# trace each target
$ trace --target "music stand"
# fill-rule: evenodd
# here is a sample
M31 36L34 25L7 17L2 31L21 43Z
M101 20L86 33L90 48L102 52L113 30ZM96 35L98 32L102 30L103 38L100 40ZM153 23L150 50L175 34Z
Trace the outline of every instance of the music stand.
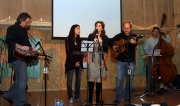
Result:
M82 42L81 40L81 51L82 53L87 52L85 53L92 52L93 51L94 43L94 41L87 41L83 40ZM87 83L87 87L86 88L87 92L87 96L85 101L80 103L78 106L80 106L84 103L86 102L88 104L85 106L89 106L89 100L88 95L89 97L88 88L89 88L88 83L88 71L86 73ZM88 70L88 59L87 61L87 68L86 66L87 70ZM85 68L85 67L84 66L84 68Z
M152 50L146 55L151 58L151 62L152 64L151 69L152 67L151 73L153 72L154 58L160 56L163 56L161 55L160 55L160 51L162 50L159 49L156 49ZM140 96L140 98L144 97L146 95L154 95L155 89L153 88L157 88L153 86L155 86L155 83L153 79L154 79L154 75L152 74L151 85L152 83L151 89L152 87L152 92L148 92L143 94L143 95ZM146 72L150 70L146 69L147 71ZM159 79L159 78L158 77L158 79ZM147 79L146 78L146 80L147 80Z

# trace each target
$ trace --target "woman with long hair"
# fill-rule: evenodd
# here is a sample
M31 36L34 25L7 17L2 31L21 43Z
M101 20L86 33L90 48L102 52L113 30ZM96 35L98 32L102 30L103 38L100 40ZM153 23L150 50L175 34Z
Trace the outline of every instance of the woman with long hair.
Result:
M80 95L80 91L81 75L83 65L82 64L83 59L83 55L84 54L80 53L81 48L80 31L80 26L76 24L74 26L73 24L70 30L69 34L66 39L65 42L66 54L65 71L66 75L67 73L67 89L68 99L71 100L69 99L73 98L72 93L72 84L73 74L75 71L75 77L76 75L75 82L75 86L74 97L75 101L80 101L79 97Z
M105 25L103 21L97 21L95 24L95 28L93 32L88 37L88 41L94 41L94 45L93 52L88 52L88 69L89 83L88 81L89 89L89 101L90 105L92 103L92 99L94 86L94 82L96 79L96 102L97 104L103 102L101 101L100 100L100 94L102 86L101 76L104 77L106 76L106 68L105 61L107 57L108 49L108 37L109 36L105 35ZM101 71L100 73L100 69L101 67Z

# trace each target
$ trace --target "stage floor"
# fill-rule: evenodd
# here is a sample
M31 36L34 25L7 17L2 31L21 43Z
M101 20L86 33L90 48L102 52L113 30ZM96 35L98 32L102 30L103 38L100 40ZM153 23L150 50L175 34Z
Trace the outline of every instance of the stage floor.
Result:
M165 93L162 95L144 96L141 100L139 96L143 94L144 90L144 88L136 88L138 89L133 89L133 91L131 97L132 104L135 104L136 106L140 106L144 103L162 103L164 102L168 104L168 106L175 106L180 105L180 101L179 96L180 98L180 92L176 91L163 92ZM67 96L67 92L66 90L63 90L59 91L47 91L47 93L46 106L54 106L53 103L55 98L58 99L63 100L64 104L64 106L69 106L69 101ZM31 105L32 106L45 106L44 91L42 92L28 92L32 95L30 97L27 93L27 103L30 103ZM111 89L103 89L103 99L105 104L113 104L113 100L115 100L116 93L117 92ZM87 91L85 90L81 90L81 94L80 96L81 102L73 103L73 105L71 106L79 106L79 104L83 102L85 102L80 106L84 106L88 103L83 101L86 101L86 97ZM5 100L1 97L3 95L0 95L0 106L14 106L12 105L11 105ZM122 103L117 104L117 106L124 106L125 103L124 102L120 102ZM95 101L95 94L94 92L93 100ZM105 105L108 106L112 106L110 105Z

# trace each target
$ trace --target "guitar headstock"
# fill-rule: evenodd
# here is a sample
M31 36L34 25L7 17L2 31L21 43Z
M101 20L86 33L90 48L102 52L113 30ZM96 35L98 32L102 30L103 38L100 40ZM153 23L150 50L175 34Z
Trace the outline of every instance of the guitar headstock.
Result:
M137 36L136 37L135 39L137 40L142 38L146 36L142 34L141 34Z

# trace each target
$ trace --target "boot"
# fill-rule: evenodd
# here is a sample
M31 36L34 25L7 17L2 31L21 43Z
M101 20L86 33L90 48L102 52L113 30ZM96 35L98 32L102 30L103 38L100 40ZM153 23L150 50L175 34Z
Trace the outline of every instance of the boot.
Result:
M100 83L96 82L96 104L99 104L101 102L100 99L100 94L102 86L102 83Z
M89 81L88 83L89 87L89 103L92 103L92 99L94 87L94 82Z

